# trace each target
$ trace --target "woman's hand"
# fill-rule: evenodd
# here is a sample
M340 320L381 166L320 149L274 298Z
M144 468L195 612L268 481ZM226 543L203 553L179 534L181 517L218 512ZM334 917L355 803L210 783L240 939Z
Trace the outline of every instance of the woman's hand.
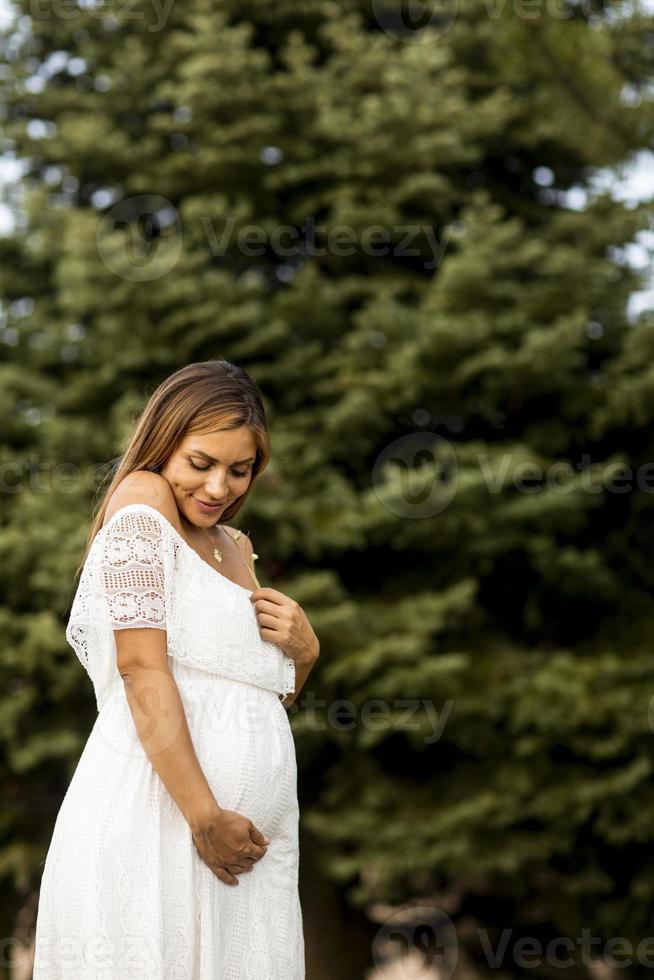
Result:
M251 871L254 863L266 854L269 841L254 825L251 820L236 811L215 807L209 815L191 823L192 836L201 858L220 880L229 885L239 885L236 874Z
M315 660L319 653L319 641L304 611L297 602L276 589L269 587L254 589L249 598L253 603L262 639L278 645L288 657L292 658L297 664L309 663Z

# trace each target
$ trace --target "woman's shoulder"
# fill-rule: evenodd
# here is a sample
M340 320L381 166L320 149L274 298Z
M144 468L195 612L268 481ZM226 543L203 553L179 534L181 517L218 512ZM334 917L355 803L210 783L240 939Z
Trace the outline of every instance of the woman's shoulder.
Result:
M126 476L114 490L107 503L103 520L103 527L119 511L125 507L137 504L142 504L156 510L181 534L181 526L176 502L169 484L163 477L156 473L146 470L136 470Z

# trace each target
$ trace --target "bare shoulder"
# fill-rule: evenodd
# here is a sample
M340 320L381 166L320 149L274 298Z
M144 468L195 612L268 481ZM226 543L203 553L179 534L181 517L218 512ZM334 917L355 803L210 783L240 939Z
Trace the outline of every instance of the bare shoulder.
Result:
M239 529L237 529L225 524L224 526L232 538L239 547L246 557L250 558L253 553L253 545L247 533Z
M160 475L148 470L136 470L125 477L113 492L108 502L103 523L104 524L121 508L131 504L140 503L148 505L160 511L163 516L181 533L181 528L178 509L173 493L167 480Z

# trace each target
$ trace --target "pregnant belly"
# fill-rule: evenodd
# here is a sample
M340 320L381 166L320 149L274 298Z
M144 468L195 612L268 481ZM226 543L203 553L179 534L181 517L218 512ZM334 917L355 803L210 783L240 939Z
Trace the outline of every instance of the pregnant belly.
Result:
M261 831L272 836L287 832L296 823L298 810L296 754L288 716L276 693L251 684L220 677L176 663L173 669L184 705L191 735L198 759L215 797L221 807L234 810L250 818Z

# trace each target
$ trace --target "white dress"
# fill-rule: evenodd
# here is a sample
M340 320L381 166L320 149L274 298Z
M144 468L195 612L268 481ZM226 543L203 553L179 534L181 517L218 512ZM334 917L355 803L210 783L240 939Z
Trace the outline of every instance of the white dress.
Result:
M298 889L299 847L296 755L289 719L279 696L295 691L295 663L276 645L262 640L249 590L231 581L205 562L156 508L138 502L120 508L97 534L83 568L65 635L93 682L99 712L58 813L43 871L36 924L34 980L304 980L303 924ZM189 827L140 744L117 665L113 629L149 627L167 630L168 663L180 691L197 757L219 805L247 816L271 841L264 856L232 886L221 881L200 858Z

